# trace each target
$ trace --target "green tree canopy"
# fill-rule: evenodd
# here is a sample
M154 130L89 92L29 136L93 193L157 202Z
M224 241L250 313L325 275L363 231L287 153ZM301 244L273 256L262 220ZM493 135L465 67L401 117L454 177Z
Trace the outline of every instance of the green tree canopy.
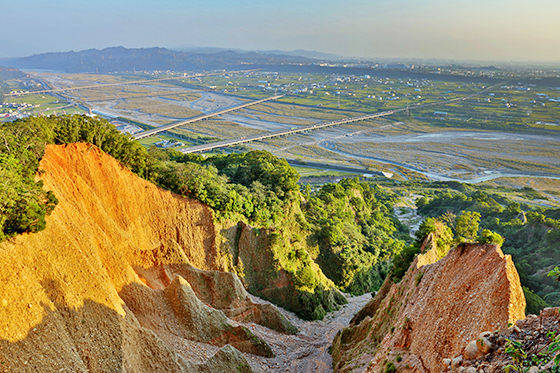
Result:
M106 120L77 115L76 116L32 117L0 124L0 241L8 237L25 232L37 232L45 228L45 218L55 207L57 200L53 193L42 190L42 182L35 182L35 176L47 144L62 144L74 142L89 142L97 146L117 159L134 172L143 173L146 163L147 153L145 149L128 135L122 134L118 131Z
M479 225L480 220L481 216L480 213L471 211L462 211L459 215L456 220L456 241L461 242L475 242L478 235Z
M495 244L499 246L501 246L502 245L504 241L504 237L497 233L493 232L488 229L483 229L480 236L477 241L481 243L486 243Z

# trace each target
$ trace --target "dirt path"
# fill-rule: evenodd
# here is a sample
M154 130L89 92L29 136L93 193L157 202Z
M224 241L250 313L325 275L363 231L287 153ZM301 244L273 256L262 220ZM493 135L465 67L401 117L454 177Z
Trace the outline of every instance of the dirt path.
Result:
M347 296L349 303L336 312L329 313L324 320L310 322L299 319L292 313L282 310L280 311L301 331L296 335L288 336L254 324L247 325L254 333L260 336L270 344L276 355L275 359L268 359L253 355L245 355L255 372L271 373L279 372L302 373L325 373L332 372L332 358L327 351L337 332L348 325L351 319L371 298L370 293L359 297ZM254 302L264 302L257 298L253 298Z
M348 325L351 319L371 298L370 293L357 297L346 295L348 303L338 311L329 313L322 321L305 321L300 319L293 313L277 308L301 331L295 335L286 335L266 328L256 324L243 324L265 340L272 348L276 356L272 359L249 354L244 354L255 373L332 373L332 358L328 352L333 339L337 332ZM167 345L171 347L186 359L194 363L200 364L205 362L218 351L218 347L203 343L199 343L181 338L165 330L158 330L157 334ZM261 299L251 296L254 303L269 303Z

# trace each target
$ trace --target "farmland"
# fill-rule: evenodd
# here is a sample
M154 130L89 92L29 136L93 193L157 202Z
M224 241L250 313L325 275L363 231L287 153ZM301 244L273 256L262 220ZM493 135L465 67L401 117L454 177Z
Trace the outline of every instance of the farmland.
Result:
M177 128L173 135L187 138L224 140L330 121L399 108L409 109L382 119L364 121L245 144L247 149L263 149L285 158L356 167L369 171L392 172L397 179L422 178L482 181L500 177L541 176L549 177L560 175L560 162L557 156L560 137L560 91L557 87L538 86L513 80L494 80L495 87L471 98L449 104L449 100L472 95L488 88L491 84L465 78L460 81L428 79L292 73L268 73L253 71L210 75L130 85L118 85L72 91L65 94L68 99L83 102L100 111L157 126L211 112L259 98L283 94L281 99ZM45 74L40 75L54 87L87 86L97 83L111 84L132 81L132 75L72 74ZM162 78L170 75L161 74L150 78Z

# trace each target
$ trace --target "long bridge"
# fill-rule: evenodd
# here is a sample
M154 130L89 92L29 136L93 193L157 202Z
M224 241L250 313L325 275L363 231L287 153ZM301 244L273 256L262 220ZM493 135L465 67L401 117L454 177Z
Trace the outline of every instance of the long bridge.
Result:
M274 96L259 100L250 102L222 110L212 113L191 118L187 120L174 123L168 125L162 126L149 130L134 134L133 136L136 140L152 136L158 133L171 129L184 125L195 122L210 118L224 114L247 107L269 101L278 99L284 96L282 94Z
M441 103L434 103L419 105L381 112L339 120L321 123L283 130L269 132L262 134L243 137L195 146L187 148L177 149L184 154L191 153L208 151L213 149L231 146L270 138L299 133L354 122L382 117L405 111L431 106L437 106L465 100L471 98L494 88L508 82L501 82L499 83L467 96L451 99Z
M394 114L394 113L407 110L407 108L401 108L403 109L392 110L378 113L355 117L334 121L302 126L285 130L269 132L263 134L255 135L217 142L180 149L177 150L186 154L188 153L201 152L219 148L231 146L264 139L282 136L314 130L364 120L376 118Z

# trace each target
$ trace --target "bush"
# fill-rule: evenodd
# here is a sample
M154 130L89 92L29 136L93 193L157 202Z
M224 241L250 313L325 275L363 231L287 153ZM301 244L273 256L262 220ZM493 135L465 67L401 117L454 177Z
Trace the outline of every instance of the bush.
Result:
M525 286L522 286L526 301L526 305L525 314L531 314L538 315L543 308L549 307L551 306L538 295L533 292Z
M343 179L337 184L327 183L317 192L309 195L303 209L308 223L313 232L312 241L318 244L320 252L317 262L327 277L333 281L339 288L354 295L359 295L377 290L381 285L386 274L389 260L404 249L403 239L409 238L408 234L403 234L400 223L394 216L392 207L397 199L396 195L373 184L361 182L357 178Z
M391 272L391 279L395 282L399 282L403 278L414 259L420 252L420 244L414 244L409 246L408 246L398 255L394 258L393 263L393 268Z
M316 274L312 268L308 264L299 270L293 278L296 288L304 288L313 289L320 284Z
M385 368L385 373L396 373L397 370L396 367L393 362L388 362Z
M40 161L44 155L46 144L63 144L75 142L89 142L99 147L138 174L144 173L147 155L146 150L129 136L119 132L106 120L77 115L70 116L66 115L57 117L32 117L0 124L0 131L0 193L0 241L8 237L25 232L33 233L43 230L46 225L45 217L52 211L58 202L52 192L43 191L41 182L34 181Z
M504 241L504 237L503 237L499 234L491 231L487 229L484 229L481 233L481 234L477 241L480 243L487 244L485 243L491 244L495 244L499 246L501 246L502 245Z
M455 227L457 236L456 239L457 242L475 242L478 236L479 224L481 216L480 213L471 211L462 211L458 216L456 222L456 227Z

